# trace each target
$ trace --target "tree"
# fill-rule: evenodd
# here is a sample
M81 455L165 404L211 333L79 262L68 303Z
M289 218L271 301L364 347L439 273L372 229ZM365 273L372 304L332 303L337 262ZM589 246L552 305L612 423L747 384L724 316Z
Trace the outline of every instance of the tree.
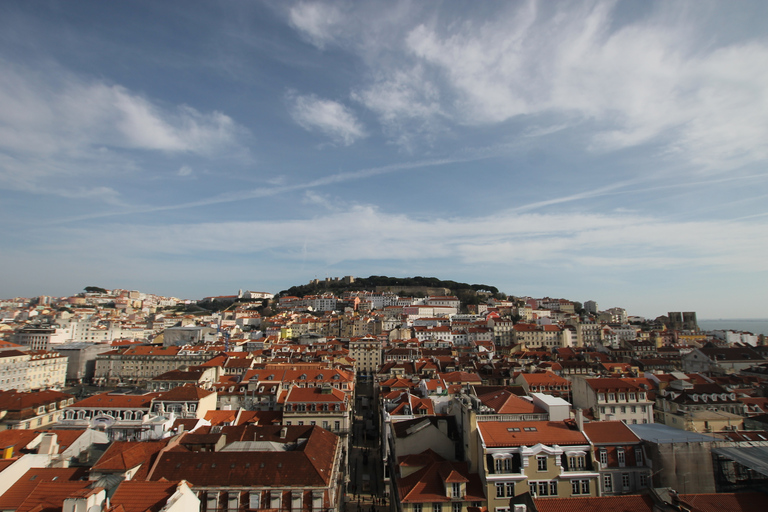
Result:
M103 288L94 286L88 286L84 288L85 292L90 293L97 293L106 294L107 290Z

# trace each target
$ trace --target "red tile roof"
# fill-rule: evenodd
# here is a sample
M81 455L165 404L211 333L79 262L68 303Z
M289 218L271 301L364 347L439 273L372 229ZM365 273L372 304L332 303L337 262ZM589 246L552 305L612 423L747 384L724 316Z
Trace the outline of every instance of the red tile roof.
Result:
M466 495L462 501L483 501L485 498L482 484L478 474L470 473L465 462L458 462L448 461L431 451L426 451L410 459L410 466L424 465L424 467L405 477L396 479L402 502L407 503L442 502L452 502L452 498L446 496L445 483L466 483Z
M292 450L283 452L269 451L170 452L163 453L150 476L151 480L176 480L187 479L195 486L252 487L255 481L264 486L306 486L325 487L329 485L332 477L332 470L339 439L335 434L316 426L305 427L293 426L249 426L251 430L244 429L243 432L256 432L249 440L282 443L288 442L291 438L295 441L297 435L307 438L306 442ZM287 428L291 435L280 439L281 428Z
M625 496L593 497L551 498L533 499L538 512L654 512L653 501L649 496L633 495Z
M63 482L77 480L86 475L86 471L82 468L37 468L29 470L0 497L0 510L14 510L18 509L27 497L31 495L39 484L51 482Z
M134 409L139 408L148 409L153 399L161 393L147 393L139 395L129 395L110 392L107 392L89 397L74 403L71 408L127 408Z
M130 442L120 441L114 441L91 469L96 472L123 472L142 464L149 465L152 459L157 453L168 445L169 440L166 439L158 441Z
M153 482L130 480L132 481L122 481L112 497L111 502L113 506L121 505L125 512L159 512L166 504L168 499L176 492L179 482L175 482L161 481Z
M600 421L596 422L584 423L584 432L589 439L594 443L599 444L607 444L638 443L640 440L627 425L620 421Z
M521 398L510 391L505 389L500 390L478 396L480 400L485 406L489 407L499 414L528 414L545 413L545 410L535 405L529 400Z
M477 427L487 447L524 446L532 446L540 443L548 445L556 444L563 445L573 445L588 444L586 437L579 431L570 429L564 422L540 421L505 422L491 421L487 422L479 422Z

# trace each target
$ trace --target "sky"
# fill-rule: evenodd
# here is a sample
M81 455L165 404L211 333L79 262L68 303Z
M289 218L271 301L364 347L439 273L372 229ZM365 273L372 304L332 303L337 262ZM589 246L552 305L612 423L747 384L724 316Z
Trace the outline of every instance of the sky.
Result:
M463 2L369 1L365 2L23 1L0 2L0 296L71 295L88 286L131 289L185 298L232 294L241 289L275 292L318 278L351 275L426 276L495 286L509 295L595 300L600 308L623 307L631 314L653 318L669 311L696 311L701 319L767 317L768 274L768 2L567 1Z

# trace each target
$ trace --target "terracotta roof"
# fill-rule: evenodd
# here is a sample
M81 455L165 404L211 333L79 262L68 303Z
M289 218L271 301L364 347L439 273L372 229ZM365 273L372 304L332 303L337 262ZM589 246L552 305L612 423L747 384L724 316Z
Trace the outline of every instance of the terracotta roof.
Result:
M21 411L28 408L34 408L74 397L73 395L52 390L46 390L31 392L19 392L14 389L9 391L0 391L0 410L11 411Z
M199 400L215 393L215 391L211 391L205 390L196 386L184 385L186 386L178 386L168 391L160 393L156 398L157 401L186 401Z
M489 407L499 414L526 414L545 413L545 410L535 405L529 400L523 399L510 391L505 389L500 390L492 393L483 394L478 397L485 406Z
M425 466L406 477L396 479L402 502L407 503L442 502L452 502L452 498L446 496L445 487L445 482L466 482L466 495L462 501L483 501L485 498L482 484L478 474L470 473L465 462L459 462L447 461L432 451L422 452L418 458L413 458L412 462L418 461ZM413 466L417 464L409 464Z
M209 422L213 425L220 425L226 423L231 423L235 421L237 415L237 411L227 410L211 410L206 413L204 419Z
M334 388L320 388L316 387L302 388L295 386L290 389L285 403L292 402L345 402L347 395L341 390Z
M158 441L128 442L122 441L114 441L93 467L92 470L98 472L124 472L142 464L150 465L151 458L168 445L169 440L165 439Z
M584 432L591 441L596 444L608 444L639 443L640 439L622 421L601 421L597 422L584 423Z
M555 444L562 445L569 445L588 444L586 437L579 431L570 429L564 422L544 421L500 422L491 421L487 422L478 422L477 427L487 447L524 446L532 446L539 443L549 445Z
M40 483L75 481L86 476L86 470L83 468L35 468L29 470L0 497L0 510L17 510L28 496L30 496Z
M23 501L16 507L15 512L57 512L62 510L63 501L70 496L81 494L84 490L88 491L93 482L84 480L82 481L62 481L40 482L33 488Z
M139 395L112 393L114 392L107 392L89 397L74 403L71 408L149 408L153 399L161 393L146 393Z
M622 379L614 378L595 378L593 379L585 379L586 383L595 391L617 390L640 390L639 387L631 382L628 382Z
M57 442L59 445L59 454L74 443L76 439L82 435L85 429L46 429L44 430L4 430L0 431L0 448L5 448L13 446L13 454L16 455L40 435L43 433L53 433L57 434Z
M165 506L169 498L176 492L179 482L174 482L162 481L152 482L131 480L121 482L111 499L112 506L122 505L124 512L158 512Z
M653 501L649 496L635 495L629 495L625 496L591 497L556 498L549 498L533 499L538 512L653 512L654 508Z
M286 442L288 438L281 440L280 432L283 427L289 430L294 440L296 435L306 436L307 441L293 450L282 452L271 451L167 452L161 456L151 476L152 480L166 479L171 480L181 480L182 476L197 486L252 487L254 482L267 486L305 486L326 487L330 483L336 450L339 440L337 436L319 427L277 426L250 426L257 434L249 439L268 442Z

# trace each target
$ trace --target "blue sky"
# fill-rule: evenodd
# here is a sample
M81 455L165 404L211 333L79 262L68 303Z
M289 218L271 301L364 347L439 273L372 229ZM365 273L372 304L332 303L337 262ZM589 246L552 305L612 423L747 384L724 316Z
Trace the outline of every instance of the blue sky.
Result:
M622 306L632 314L654 317L670 310L697 310L700 317L764 317L768 266L768 35L766 2L255 2L20 2L0 3L0 189L2 296L67 295L89 285L126 288L184 297L231 293L241 288L275 292L317 277L352 275L428 276L493 285L510 294L596 300L601 308Z

